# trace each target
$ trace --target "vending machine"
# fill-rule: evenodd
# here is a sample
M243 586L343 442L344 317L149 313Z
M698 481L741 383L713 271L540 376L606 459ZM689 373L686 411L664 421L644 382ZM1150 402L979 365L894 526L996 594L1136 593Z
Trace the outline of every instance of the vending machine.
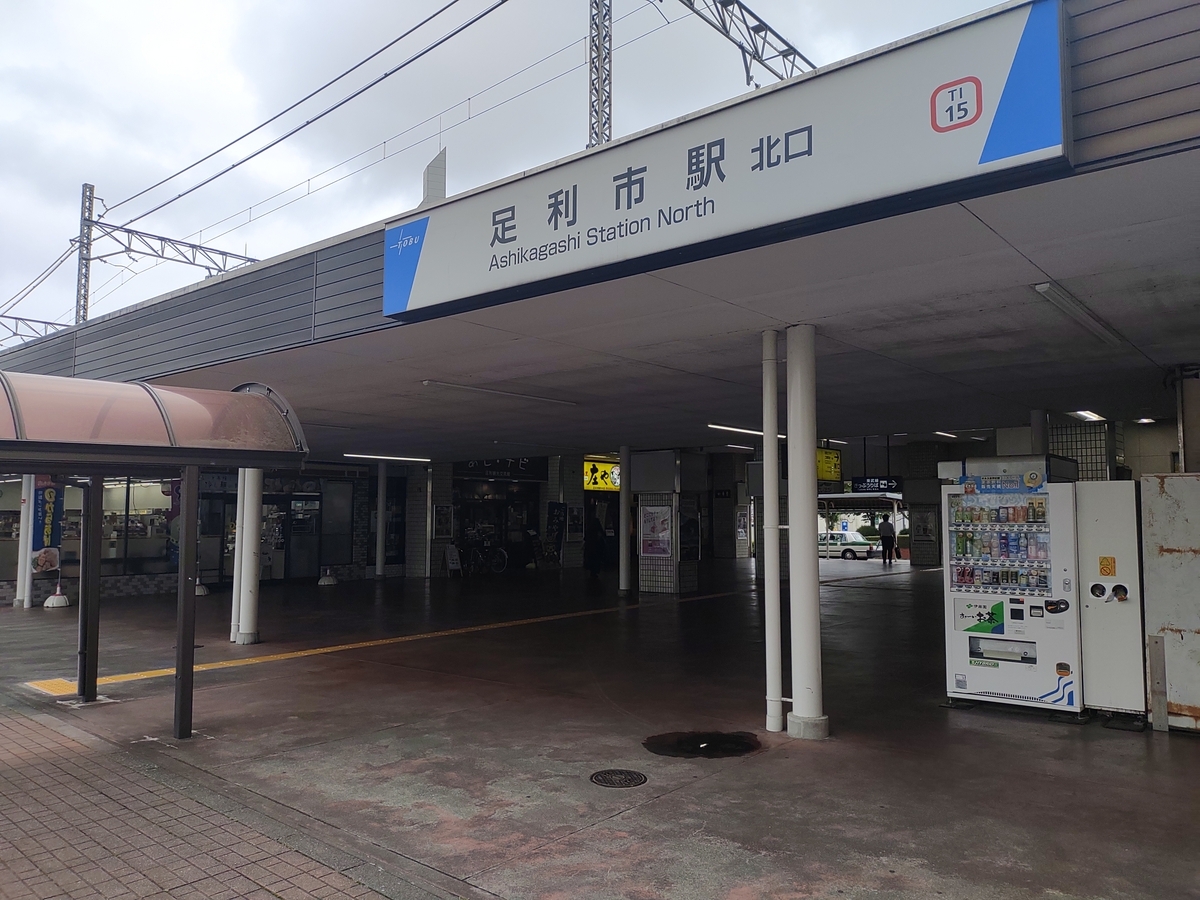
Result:
M1077 712L1082 710L1080 614L1077 585L1075 484L1046 482L1045 466L1016 473L959 476L959 484L943 486L947 696Z

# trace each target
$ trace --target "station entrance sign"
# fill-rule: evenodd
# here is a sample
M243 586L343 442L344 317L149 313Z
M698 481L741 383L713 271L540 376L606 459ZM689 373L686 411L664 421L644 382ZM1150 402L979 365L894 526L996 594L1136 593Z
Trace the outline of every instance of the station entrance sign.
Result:
M1008 170L1066 159L1062 9L1059 0L1035 0L971 19L863 57L832 65L684 119L468 193L390 224L385 230L384 314L402 321L414 321L614 278L784 239L817 228L815 216L912 195Z

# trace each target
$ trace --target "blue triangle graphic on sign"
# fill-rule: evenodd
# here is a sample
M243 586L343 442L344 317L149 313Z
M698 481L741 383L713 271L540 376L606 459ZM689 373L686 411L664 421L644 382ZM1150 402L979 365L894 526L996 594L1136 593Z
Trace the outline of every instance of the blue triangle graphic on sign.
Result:
M1062 84L1058 4L1052 0L1040 0L1032 6L979 161L981 164L1063 144Z

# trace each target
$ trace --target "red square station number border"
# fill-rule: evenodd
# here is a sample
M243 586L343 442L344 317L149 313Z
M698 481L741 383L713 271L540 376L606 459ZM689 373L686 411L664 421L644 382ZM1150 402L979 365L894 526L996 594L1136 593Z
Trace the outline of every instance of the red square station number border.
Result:
M973 75L939 85L930 96L930 106L931 126L937 133L944 133L974 124L982 116L983 106L983 93L981 80ZM974 115L968 119L957 122L947 126L940 126L937 121L938 101L938 96L942 91L965 84L974 84L976 91L976 107Z

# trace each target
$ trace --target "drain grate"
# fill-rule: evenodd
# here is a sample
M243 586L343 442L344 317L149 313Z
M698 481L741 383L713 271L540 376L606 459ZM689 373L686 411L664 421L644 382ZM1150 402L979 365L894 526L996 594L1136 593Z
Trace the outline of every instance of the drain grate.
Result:
M593 773L590 777L591 781L600 786L612 788L627 788L640 786L647 782L647 778L643 773L632 770L622 769L607 769Z
M754 734L746 732L678 732L651 736L643 742L644 748L657 755L681 758L727 758L749 754L761 750L761 744Z

